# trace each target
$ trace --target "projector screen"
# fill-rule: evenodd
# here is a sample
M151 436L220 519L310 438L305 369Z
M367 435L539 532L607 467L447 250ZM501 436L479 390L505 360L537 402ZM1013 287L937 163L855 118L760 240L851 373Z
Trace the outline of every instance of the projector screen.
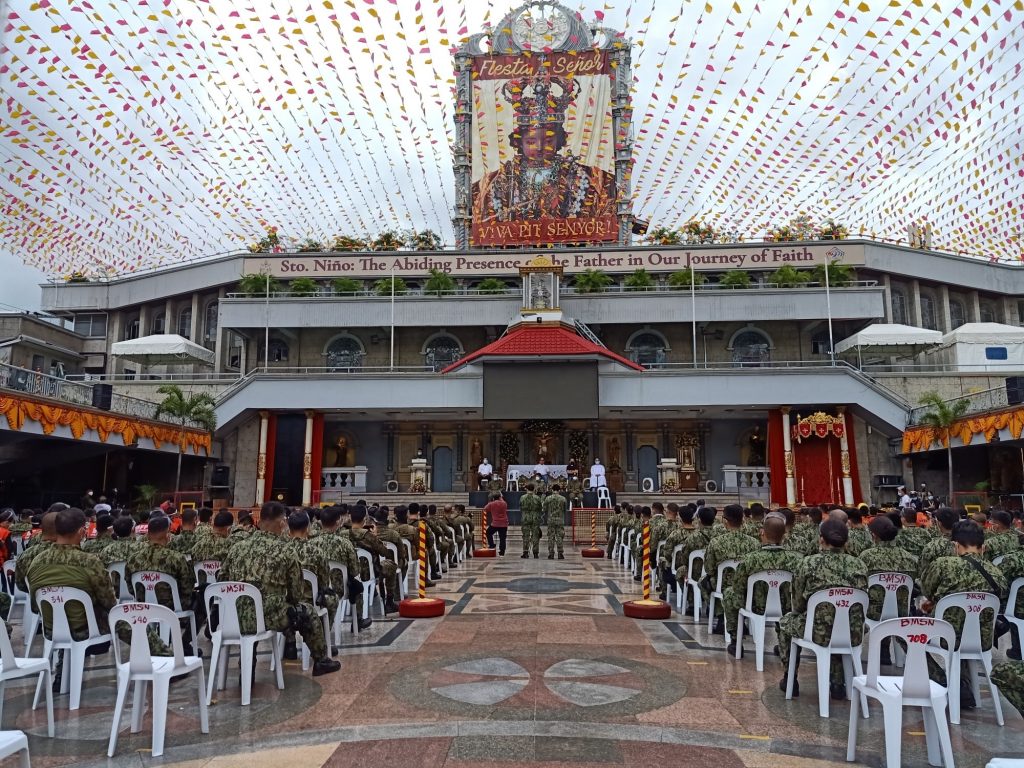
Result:
M544 363L489 362L484 364L484 419L598 419L598 382L597 363L593 361Z

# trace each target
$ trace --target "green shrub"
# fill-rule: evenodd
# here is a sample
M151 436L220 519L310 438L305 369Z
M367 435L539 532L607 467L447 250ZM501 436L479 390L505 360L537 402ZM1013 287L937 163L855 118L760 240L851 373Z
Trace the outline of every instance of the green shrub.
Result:
M282 286L277 280L265 274L259 273L254 273L243 275L238 285L238 292L250 297L267 295L269 281L269 293L272 295L282 291Z
M643 267L636 270L625 278L624 283L627 290L645 290L655 286L655 280Z
M313 278L304 277L292 279L288 287L289 292L294 296L304 297L316 295L319 291L320 286Z
M751 284L750 274L743 270L733 270L722 275L718 280L720 286L737 289L749 288Z
M362 291L363 286L361 281L353 278L345 277L340 277L332 279L331 286L334 292L338 294L354 294Z
M603 292L607 287L613 283L613 279L606 273L600 270L586 269L585 271L577 274L574 283L577 293L596 293Z
M810 278L809 273L803 272L788 264L784 264L772 273L769 277L769 282L779 287L788 288L800 286L806 284Z
M378 296L387 297L392 296L392 281L394 286L393 292L395 296L407 294L408 290L406 282L400 277L378 279L374 285L374 291Z
M424 293L440 296L450 294L455 292L457 286L454 279L451 275L433 267L430 271L430 276L425 283L424 288Z
M707 276L700 272L696 272L692 268L672 273L668 279L668 284L670 288L679 289L690 289L693 284L698 286L707 282Z
M477 285L477 289L480 294L490 295L503 294L508 288L507 283L499 278L490 277L484 279Z

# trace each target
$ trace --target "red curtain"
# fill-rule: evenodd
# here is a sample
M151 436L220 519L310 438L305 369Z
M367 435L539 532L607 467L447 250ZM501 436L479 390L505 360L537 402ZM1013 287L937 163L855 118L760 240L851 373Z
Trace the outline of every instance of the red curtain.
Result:
M784 506L786 502L786 483L785 454L783 438L782 415L781 410L773 410L769 412L767 457L770 470L770 497L773 504Z
M814 505L826 503L842 503L841 481L837 484L842 475L840 459L840 439L831 436L824 438L813 436L798 443L794 441L794 450L797 499L801 504Z
M315 413L313 421L312 454L311 470L312 488L312 499L318 502L319 496L323 454L323 444L324 416L320 413Z

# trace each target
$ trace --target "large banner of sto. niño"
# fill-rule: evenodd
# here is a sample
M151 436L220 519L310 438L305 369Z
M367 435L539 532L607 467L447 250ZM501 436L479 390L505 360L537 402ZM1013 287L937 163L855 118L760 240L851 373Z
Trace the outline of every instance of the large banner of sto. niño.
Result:
M473 61L472 196L472 221L471 242L474 247L617 241L618 233L614 163L614 144L612 110L612 71L608 52L595 50L581 53L558 52L545 55L497 55L476 57Z
M864 243L843 241L822 243L759 243L688 247L609 248L600 250L504 251L416 252L257 254L244 258L242 274L269 274L281 278L308 277L318 279L349 277L360 279L387 278L392 275L408 279L423 279L434 269L462 278L476 278L488 276L516 277L519 269L539 255L545 256L562 266L568 274L594 269L616 274L629 273L642 268L652 272L667 273L684 270L722 273L734 270L772 271L787 264L797 268L810 268L827 263L836 263L854 266L865 264Z

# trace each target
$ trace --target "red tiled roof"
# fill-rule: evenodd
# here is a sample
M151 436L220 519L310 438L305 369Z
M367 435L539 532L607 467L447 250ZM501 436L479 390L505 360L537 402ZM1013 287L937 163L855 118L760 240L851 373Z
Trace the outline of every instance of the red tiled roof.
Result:
M561 326L524 324L484 347L470 354L442 370L441 373L446 373L485 357L566 357L599 355L634 370L643 371L641 366L596 344Z

